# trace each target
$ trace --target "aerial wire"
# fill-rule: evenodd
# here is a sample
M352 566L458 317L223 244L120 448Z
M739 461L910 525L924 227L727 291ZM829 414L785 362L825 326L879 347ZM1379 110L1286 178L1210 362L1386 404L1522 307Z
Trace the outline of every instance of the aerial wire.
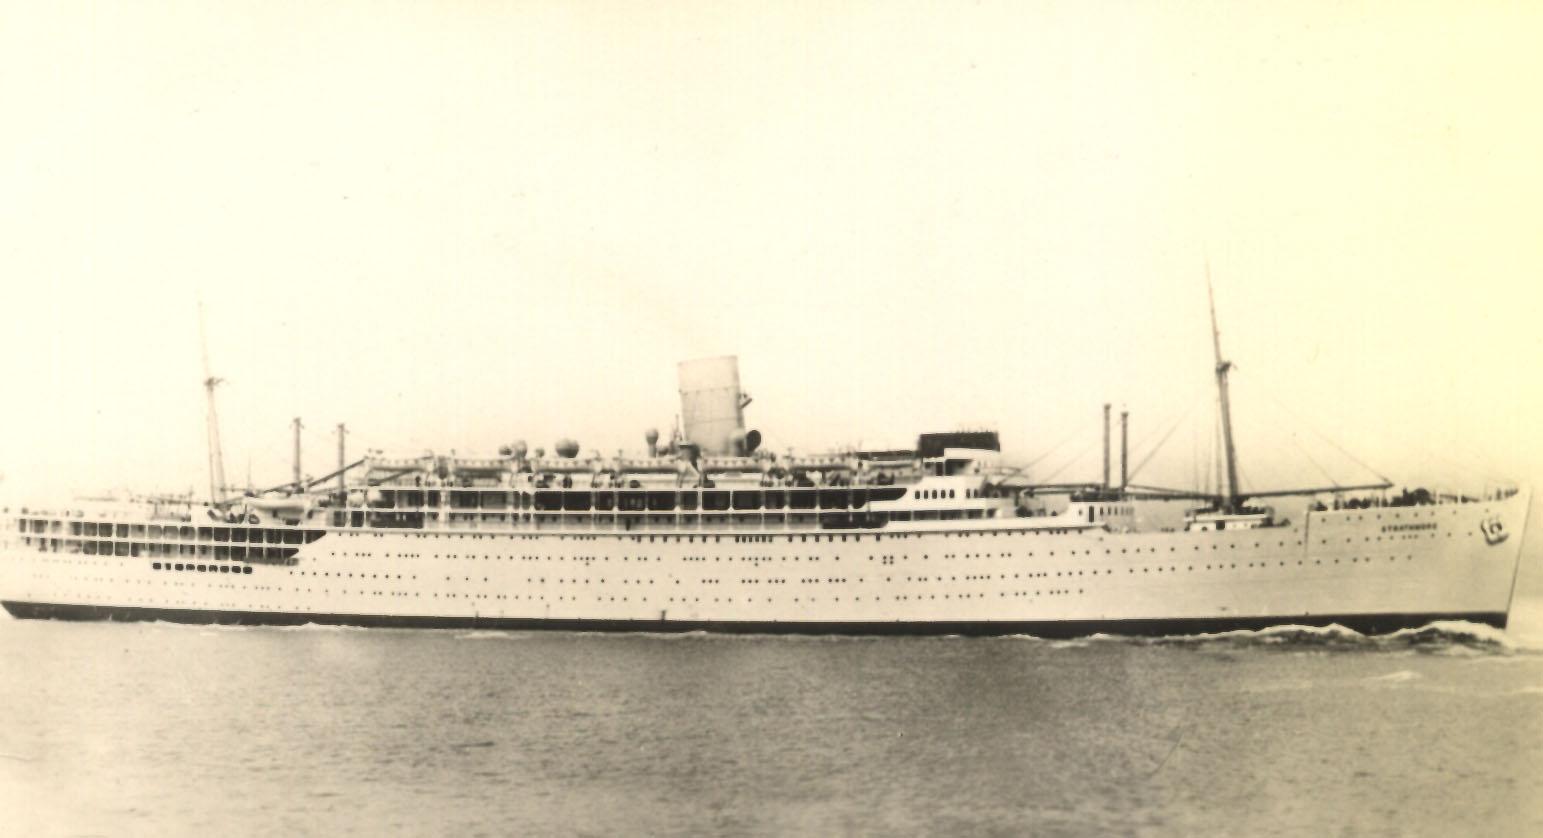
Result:
M1097 444L1099 440L1094 440L1093 442L1086 445L1069 460L1044 478L1044 482L1048 482L1071 466L1080 462L1083 456Z

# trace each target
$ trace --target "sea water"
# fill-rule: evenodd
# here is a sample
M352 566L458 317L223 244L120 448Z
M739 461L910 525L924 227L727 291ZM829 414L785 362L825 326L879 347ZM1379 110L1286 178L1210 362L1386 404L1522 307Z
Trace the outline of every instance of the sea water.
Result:
M1171 639L843 638L205 627L0 620L0 834L91 835L896 835L1543 835L1543 599L1519 601L1510 631L1453 623L1373 639L1343 630L1282 629Z

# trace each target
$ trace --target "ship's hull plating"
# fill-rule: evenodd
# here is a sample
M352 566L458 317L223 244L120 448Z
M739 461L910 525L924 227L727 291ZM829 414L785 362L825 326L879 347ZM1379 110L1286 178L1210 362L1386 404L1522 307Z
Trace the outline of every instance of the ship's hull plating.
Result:
M15 617L85 620L156 620L197 623L680 632L899 634L1175 634L1332 623L1375 634L1449 618L1505 626L1515 579L1528 500L1526 492L1488 502L1318 512L1286 526L1217 532L1131 532L990 529L864 533L549 533L335 530L301 549L293 565L250 565L201 559L160 559L23 550L10 538L0 563L0 602Z
M795 622L646 620L609 620L258 612L60 604L5 601L4 608L17 618L80 621L157 621L200 625L273 626L327 625L378 628L420 628L511 631L542 630L593 632L650 632L663 633L708 632L739 634L957 635L970 636L1030 635L1047 638L1068 638L1102 634L1129 636L1159 636L1214 633L1289 625L1320 627L1336 625L1367 634L1379 634L1451 620L1481 623L1505 629L1508 616L1503 612L1343 614L1234 618L1163 619L1059 621L857 622Z

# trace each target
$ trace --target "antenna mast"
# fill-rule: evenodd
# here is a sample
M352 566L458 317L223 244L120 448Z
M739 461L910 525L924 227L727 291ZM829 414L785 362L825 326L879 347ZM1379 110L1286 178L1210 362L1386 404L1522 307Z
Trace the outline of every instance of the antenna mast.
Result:
M1227 511L1236 511L1238 507L1238 489L1236 457L1232 431L1228 385L1228 373L1232 364L1222 358L1214 301L1214 294L1210 278L1209 265L1207 261L1206 273L1208 296L1213 334L1213 344L1216 365L1215 369L1220 405L1221 427L1226 469L1225 507Z
M210 488L209 496L211 505L219 505L224 500L225 480L223 468L223 457L216 406L215 388L225 380L212 375L208 356L204 308L200 297L198 301L199 330L202 367L204 375L203 385L206 391L207 407L206 429Z
M305 488L302 478L301 467L301 433L303 425L300 417L295 417L292 422L294 434L293 453L293 471L295 492L302 492Z
M336 432L338 436L338 466L337 489L339 497L339 506L346 506L347 488L345 473L346 469L346 447L345 438L347 431L345 423L338 423Z
M1120 458L1121 468L1120 489L1122 493L1127 490L1129 478L1128 445L1128 423L1129 411L1122 409L1120 416L1121 448Z

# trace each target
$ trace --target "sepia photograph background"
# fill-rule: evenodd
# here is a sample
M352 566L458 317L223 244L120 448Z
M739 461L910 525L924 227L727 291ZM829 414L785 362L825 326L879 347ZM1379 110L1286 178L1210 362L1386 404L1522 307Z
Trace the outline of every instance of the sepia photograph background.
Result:
M338 2L5 3L0 22L0 494L7 502L145 492L207 494L205 375L215 375L226 476L233 486L267 488L290 480L292 419L302 418L304 473L332 472L341 422L349 453L488 455L517 439L548 450L562 437L608 457L677 422L676 364L691 358L736 354L753 426L771 452L912 447L919 432L982 427L1000 432L1005 458L1039 481L1099 481L1102 405L1129 412L1135 483L1216 491L1216 401L1208 281L1230 377L1244 492L1378 483L1466 492L1543 483L1543 228L1543 111L1538 106L1543 5L1521 2L1084 3ZM1521 576L1522 594L1543 595L1543 500L1535 493Z

